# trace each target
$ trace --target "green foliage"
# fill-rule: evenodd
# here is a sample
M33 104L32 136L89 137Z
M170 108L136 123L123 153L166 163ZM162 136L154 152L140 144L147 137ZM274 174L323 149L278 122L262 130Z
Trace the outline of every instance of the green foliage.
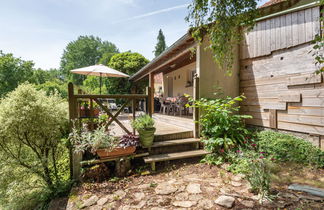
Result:
M259 199L261 202L266 198L270 199L270 192L271 174L270 165L269 167L270 162L267 159L263 158L258 158L260 159L255 159L249 163L248 168L247 179L249 182L253 191L259 195Z
M78 129L75 125L69 136L69 140L73 145L76 151L80 151L83 152L87 150L89 150L93 153L95 154L98 149L106 149L107 151L111 151L119 145L120 139L116 137L109 135L108 133L105 125L102 125L97 129L92 132L88 131L85 129Z
M157 43L155 47L155 50L153 51L156 58L158 56L167 48L165 40L165 37L161 29L160 28L157 38Z
M246 135L249 133L244 124L243 119L250 118L252 116L238 114L240 107L236 104L241 101L246 97L243 96L239 96L234 98L228 97L225 98L209 99L202 98L198 100L194 100L190 99L193 103L192 107L200 108L201 114L199 120L201 127L201 133L203 137L203 141L207 150L216 153L222 153L226 152L232 148L236 147L243 144Z
M133 120L131 124L133 128L137 130L137 131L141 130L145 130L154 128L154 123L155 123L153 119L153 118L146 114L144 115L142 115L138 117L134 120Z
M307 164L320 167L324 167L324 152L310 143L305 140L286 134L270 131L263 131L257 134L258 139L258 143L260 150L265 151L270 154L276 159L282 161L290 161L303 164Z
M116 54L118 53L112 52L107 52L103 54L99 61L99 64L108 65L109 62L112 57Z
M63 53L61 60L61 69L64 74L67 78L71 78L74 83L78 85L81 85L85 77L81 75L75 74L70 74L70 70L74 69L93 65L97 64L102 57L106 53L118 53L117 47L113 44L107 41L102 41L100 38L92 36L80 36L77 40L70 42L66 47Z
M23 84L7 95L0 103L0 161L1 165L0 170L0 207L8 209L33 209L31 206L40 204L40 202L45 202L50 196L54 196L63 191L69 186L68 177L69 162L68 155L68 151L63 141L61 141L62 136L66 135L68 126L67 104L62 98L55 95L47 96L44 91L37 91L31 84Z
M113 56L110 61L108 65L108 66L131 76L143 67L149 62L145 57L138 53L126 52L122 53L120 53ZM106 86L108 90L109 94L129 94L131 89L131 82L127 79L129 78L107 78L106 81Z
M315 65L318 66L318 70L314 73L320 74L318 73L324 72L324 66L323 68L324 58L323 52L324 48L324 36L323 34L319 34L317 35L316 35L313 41L315 43L311 52L312 52L315 59ZM320 0L320 5L322 6L321 12L323 15L324 10L323 8L324 4L324 0ZM324 18L322 15L320 18L321 26L323 27L324 22Z
M45 91L47 95L51 95L56 94L60 95L63 98L67 98L68 94L67 89L68 84L57 79L52 79L54 80L48 80L45 82L41 84L35 86L37 90L41 90Z
M19 58L15 58L12 54L5 54L0 51L0 97L4 96L9 92L13 90L20 84L29 80L33 74L33 62L29 61L25 61Z
M233 62L234 54L233 56L234 47L239 44L242 38L242 33L240 33L240 29L243 25L248 31L254 24L254 19L258 16L257 7L257 0L243 0L239 1L235 0L193 0L189 7L189 14L186 18L192 28L192 35L197 41L201 42L207 32L209 38L210 44L209 48L212 50L214 59L222 68L226 69L228 73L231 73L231 69Z

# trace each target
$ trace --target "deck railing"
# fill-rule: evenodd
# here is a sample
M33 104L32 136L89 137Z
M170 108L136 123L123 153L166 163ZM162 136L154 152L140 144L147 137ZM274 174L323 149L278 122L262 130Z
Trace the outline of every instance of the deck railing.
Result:
M146 94L135 94L135 90L132 90L133 94L95 95L78 93L79 94L74 94L74 86L71 82L68 85L69 118L70 120L70 127L72 130L73 122L78 121L81 125L80 120L83 118L88 118L90 121L90 130L94 128L94 122L95 116L93 116L94 104L95 103L109 116L108 120L106 124L107 128L114 121L128 134L135 134L135 130L129 131L125 125L119 121L118 116L123 112L125 107L126 107L131 103L132 120L134 120L136 116L137 104L137 100L145 100L145 106L143 111L152 116L153 110L153 105L152 107L153 99L151 90L150 86L146 88ZM80 162L82 159L82 154L77 154L73 153L73 164L71 161L71 171L75 180L79 179L80 171ZM106 106L103 104L102 99L124 99L125 103L114 113ZM89 112L90 116L84 117L81 116L80 111L82 101L87 101L89 104ZM72 156L72 151L70 152L71 156Z

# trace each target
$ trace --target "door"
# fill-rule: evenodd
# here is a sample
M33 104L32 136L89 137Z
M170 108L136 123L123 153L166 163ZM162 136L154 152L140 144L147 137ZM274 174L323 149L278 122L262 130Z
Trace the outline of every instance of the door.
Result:
M168 97L173 97L173 77L168 77Z

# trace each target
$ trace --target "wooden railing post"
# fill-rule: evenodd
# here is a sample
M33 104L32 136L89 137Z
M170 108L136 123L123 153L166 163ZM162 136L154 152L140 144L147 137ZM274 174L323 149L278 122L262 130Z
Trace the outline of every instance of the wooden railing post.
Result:
M198 122L199 122L199 110L198 108L194 108L193 110L194 122L195 120L194 129L194 136L195 138L199 138L200 136L200 126ZM199 77L195 76L194 78L194 82L193 87L194 87L193 96L194 100L198 100L199 98Z
M75 180L79 180L80 176L80 161L82 161L82 154L74 152L73 149L71 142L69 148L70 168L70 177L74 179ZM76 120L77 116L77 103L76 98L74 94L74 88L72 83L70 82L68 85L68 93L69 111L70 131L72 130L74 121Z
M153 100L151 88L150 87L146 87L147 101L147 107L146 105L147 109L147 114L148 114L152 117L153 110L152 109L152 105L153 101L151 100Z
M132 108L133 120L135 120L136 116L136 98L133 98L132 101ZM136 89L134 86L131 90L131 94L136 94ZM136 133L136 131L133 127L133 135L137 134Z

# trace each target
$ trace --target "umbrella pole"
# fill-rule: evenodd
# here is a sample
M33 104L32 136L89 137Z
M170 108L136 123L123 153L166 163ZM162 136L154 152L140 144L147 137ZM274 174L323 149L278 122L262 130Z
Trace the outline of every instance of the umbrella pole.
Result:
M100 72L100 94L101 96L101 92L102 82L102 74Z

